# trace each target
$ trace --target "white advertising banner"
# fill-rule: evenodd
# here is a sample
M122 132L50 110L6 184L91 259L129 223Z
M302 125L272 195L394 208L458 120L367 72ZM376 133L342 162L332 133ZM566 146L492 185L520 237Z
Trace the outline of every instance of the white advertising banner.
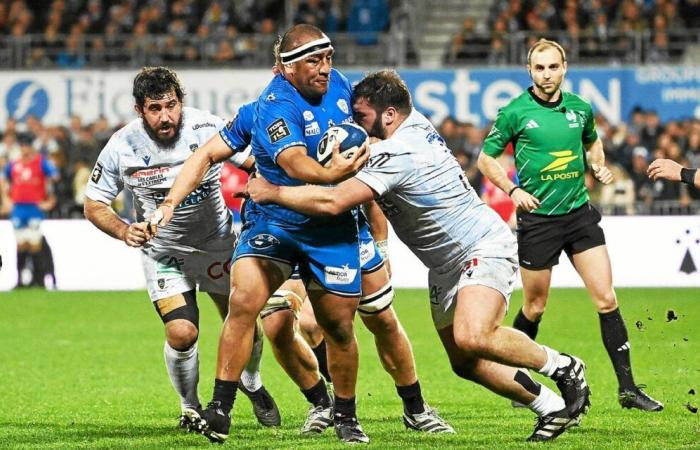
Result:
M700 287L700 216L632 216L628 217L604 217L602 224L605 232L613 269L614 285L621 287ZM139 251L105 235L87 221L73 220L47 220L42 225L42 229L52 249L58 290L125 290L144 289L145 283L141 268ZM407 248L391 233L390 246L393 281L396 287L426 288L427 284L427 270ZM0 221L0 253L4 262L0 274L0 290L10 290L15 286L17 278L14 235L10 221ZM559 265L554 268L552 285L556 287L583 287L582 283L566 257L562 255Z
M39 118L46 124L67 125L71 116L79 115L86 124L104 115L112 126L136 118L133 106L132 86L137 70L126 71L22 71L0 72L0 98L5 101L0 110L0 123L4 124L9 117L23 122L30 114ZM178 71L186 93L185 101L186 105L209 111L224 118L233 117L239 106L257 98L272 77L271 70L194 70Z

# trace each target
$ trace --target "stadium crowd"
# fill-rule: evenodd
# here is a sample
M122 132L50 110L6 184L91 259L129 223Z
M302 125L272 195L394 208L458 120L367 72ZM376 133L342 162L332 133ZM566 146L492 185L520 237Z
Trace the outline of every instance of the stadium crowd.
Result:
M614 125L601 116L597 115L597 127L605 145L606 157L616 180L612 185L604 186L590 181L589 186L593 201L607 214L679 214L696 212L694 201L700 200L700 191L686 185L659 180L651 181L646 174L649 163L656 158L668 158L690 167L700 167L700 120L673 121L662 124L654 110L636 109L628 122ZM47 126L32 116L22 123L9 119L0 132L0 172L9 161L19 158L21 145L31 145L35 150L51 160L59 171L60 179L54 186L57 201L55 208L48 213L48 218L83 218L84 189L93 167L102 148L117 127L111 127L104 117L92 123L84 123L79 116L73 116L68 126ZM508 220L512 214L512 202L504 194L484 180L476 166L476 159L489 126L482 128L447 117L438 124L439 130L475 188ZM225 192L233 194L245 181L246 176L232 166L227 166L222 180ZM130 217L130 198L121 197L116 208L123 217ZM507 155L501 158L514 176L512 157ZM239 202L231 195L225 195L230 207L235 210ZM7 211L1 208L2 217L6 217Z
M700 2L696 0L661 0L657 1L613 0L595 0L584 2L569 0L498 0L493 2L487 21L481 23L470 17L465 18L461 30L453 36L448 45L445 57L446 63L469 62L497 65L521 62L509 46L511 40L522 40L518 44L527 49L541 36L555 38L567 49L571 60L600 59L615 63L667 63L678 59L687 45L697 42L697 36L688 30L700 28ZM638 60L639 53L633 51L639 44L640 36L644 47L643 61Z
M331 34L338 32L358 33L357 44L372 45L377 42L377 34L388 27L391 8L394 0L298 0L294 11L288 12L286 0L227 0L210 1L192 0L153 0L141 2L130 0L14 0L0 3L0 35L8 38L0 40L0 58L18 66L30 68L62 68L101 67L128 64L136 66L164 64L172 65L205 63L209 66L245 62L272 64L270 49L281 27L290 17L294 23L307 23L317 25Z

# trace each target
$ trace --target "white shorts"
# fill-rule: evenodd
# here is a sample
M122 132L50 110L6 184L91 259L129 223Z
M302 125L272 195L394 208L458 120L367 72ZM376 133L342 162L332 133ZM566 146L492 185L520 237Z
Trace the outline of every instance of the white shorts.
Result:
M41 220L39 219L33 219L29 221L28 226L20 228L14 228L15 239L18 244L28 244L33 246L37 246L41 244L43 239L43 235L40 228Z
M145 249L142 253L143 268L150 299L154 301L192 290L198 286L200 291L228 296L230 291L230 269L232 264L231 257L236 241L236 236L232 234L225 238L221 238L219 242L208 242L206 251L191 250L187 251L170 249L161 247Z
M431 270L429 274L430 299L432 316L435 327L438 331L453 324L457 295L458 291L465 286L480 285L492 288L500 292L504 297L507 306L515 284L518 265L516 257L507 258L503 257L475 257L469 259L461 266L461 270L456 270L449 274L438 274Z

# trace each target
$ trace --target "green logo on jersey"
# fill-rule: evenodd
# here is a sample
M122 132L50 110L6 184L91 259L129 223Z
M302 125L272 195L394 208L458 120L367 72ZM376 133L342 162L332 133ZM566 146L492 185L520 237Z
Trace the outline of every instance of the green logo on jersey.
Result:
M559 151L549 153L557 158L556 159L540 171L542 172L562 172L567 169L569 163L577 159L577 155L573 155L573 151L568 150ZM541 175L541 181L547 181L562 180L567 179L576 178L580 175L578 171L571 172L548 174Z

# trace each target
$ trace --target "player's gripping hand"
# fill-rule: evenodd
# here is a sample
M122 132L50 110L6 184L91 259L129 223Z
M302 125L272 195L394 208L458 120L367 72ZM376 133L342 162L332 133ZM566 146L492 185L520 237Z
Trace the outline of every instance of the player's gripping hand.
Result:
M125 230L123 234L122 239L129 247L142 247L147 241L153 237L147 222L131 223Z
M337 141L333 148L330 170L332 170L334 174L333 178L337 183L353 176L362 169L370 157L369 145L366 141L355 154L348 158L347 158L340 153L340 143Z
M681 170L683 167L675 161L668 159L655 159L650 165L647 170L647 174L653 181L664 179L677 182L681 180Z
M516 188L511 194L511 198L515 204L517 209L528 212L530 212L540 207L540 202L538 199L521 188Z
M273 203L276 197L279 187L269 182L264 178L258 174L258 176L249 179L246 190L248 197L258 204Z
M593 172L594 177L600 182L604 184L610 184L613 180L613 175L611 171L605 166L601 166L597 164L591 164L591 168Z
M149 218L147 222L149 231L152 236L150 237L157 235L157 230L158 226L166 226L172 219L174 212L174 208L171 201L166 199L159 206Z

